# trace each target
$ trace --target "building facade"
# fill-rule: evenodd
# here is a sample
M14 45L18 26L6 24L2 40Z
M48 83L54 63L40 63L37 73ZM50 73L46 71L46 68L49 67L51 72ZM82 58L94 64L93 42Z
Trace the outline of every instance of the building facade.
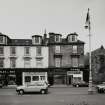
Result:
M68 85L75 81L78 81L83 80L84 61L84 42L79 40L78 39L78 35L76 33L72 33L68 35L67 36L66 38L62 38L62 35L60 34L53 33L49 33L49 40L48 44L49 48L49 71L51 72L50 77L51 75L53 79L53 83L56 84L68 84Z
M1 34L0 37L0 79L6 82L4 83L7 84L8 84L9 81L13 81L17 83L17 84L21 84L22 80L22 72L29 72L34 71L32 72L44 71L48 71L46 70L48 67L48 46L43 43L44 40L42 36L38 35L33 35L31 39L12 39L5 35Z
M83 73L85 69L84 66L84 42L79 40L78 39L78 34L76 33L72 33L67 35L66 38L63 38L61 34L51 33L50 32L48 37L46 33L42 36L38 35L33 35L31 39L12 39L7 36L8 35L0 34L0 79L6 82L5 83L5 84L9 84L7 83L12 80L13 81L17 83L15 84L22 84L22 72L47 72L48 74L48 80L51 85L56 84L66 84L68 85L75 81L79 81L83 80Z

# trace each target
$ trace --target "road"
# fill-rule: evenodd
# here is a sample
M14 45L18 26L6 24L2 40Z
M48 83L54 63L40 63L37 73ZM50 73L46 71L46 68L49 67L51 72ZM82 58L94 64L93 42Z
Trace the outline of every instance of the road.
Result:
M83 88L79 88L67 87L51 87L53 88L49 88L49 94L45 95L37 94L26 94L22 96L21 95L17 95L15 89L0 89L0 105L73 105L71 104L78 105L86 105L88 104L81 104L84 103L84 102L89 104L88 105L105 105L105 94L99 94L95 92L93 95L89 95L88 93L88 89L87 87Z

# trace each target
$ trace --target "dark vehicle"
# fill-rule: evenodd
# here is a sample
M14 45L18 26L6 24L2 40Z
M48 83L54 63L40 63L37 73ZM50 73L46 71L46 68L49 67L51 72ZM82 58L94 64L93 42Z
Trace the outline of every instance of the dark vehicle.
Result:
M96 89L98 93L105 93L105 82L103 82L103 83L96 86Z
M88 87L88 83L84 81L80 81L72 83L73 86L76 87Z

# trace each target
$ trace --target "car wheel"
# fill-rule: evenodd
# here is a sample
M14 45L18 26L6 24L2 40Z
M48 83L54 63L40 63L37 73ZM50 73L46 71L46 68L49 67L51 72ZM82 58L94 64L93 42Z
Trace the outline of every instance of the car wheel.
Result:
M77 87L79 87L78 83L76 86Z
M47 92L45 90L41 90L41 94L45 94Z
M21 89L19 92L20 95L23 95L24 93L23 89L22 91Z

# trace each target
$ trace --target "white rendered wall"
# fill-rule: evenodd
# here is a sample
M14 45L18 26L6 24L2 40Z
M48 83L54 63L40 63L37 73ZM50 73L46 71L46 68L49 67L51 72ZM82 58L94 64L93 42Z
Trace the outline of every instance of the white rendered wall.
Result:
M16 57L15 55L16 59L16 68L24 68L24 57L26 57L24 54L24 46L16 46ZM10 53L10 46L4 46L4 55L1 57L4 57L4 68L10 68L10 56L11 58ZM30 49L30 56L27 57L30 57L30 68L37 68L36 63L36 46L31 46ZM42 63L43 63L41 68L47 68L48 66L48 47L44 46L42 46L42 57L41 55L42 59Z

